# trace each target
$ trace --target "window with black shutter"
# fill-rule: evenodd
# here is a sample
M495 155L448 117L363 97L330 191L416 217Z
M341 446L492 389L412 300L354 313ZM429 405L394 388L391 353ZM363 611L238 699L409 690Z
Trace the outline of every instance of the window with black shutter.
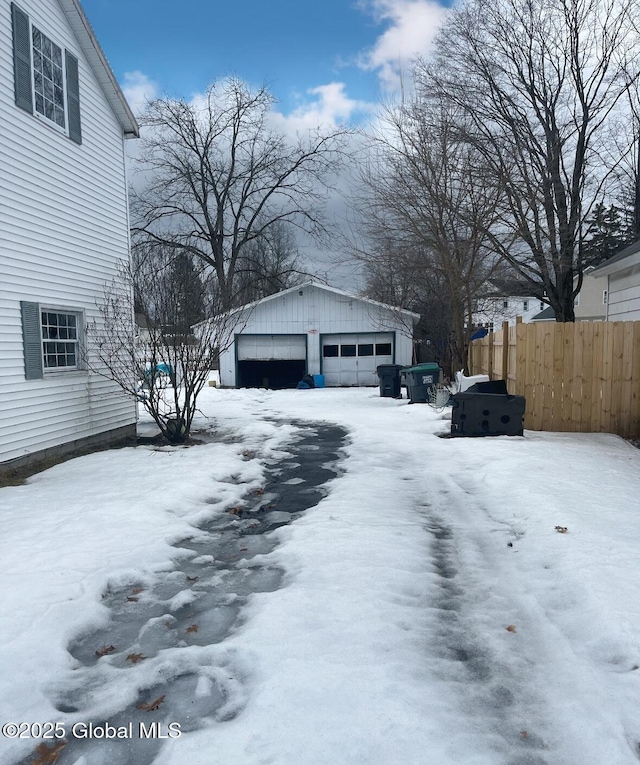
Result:
M76 143L82 144L81 131L78 59L54 41L15 4L11 2L13 34L14 83L16 105L34 115L65 134Z

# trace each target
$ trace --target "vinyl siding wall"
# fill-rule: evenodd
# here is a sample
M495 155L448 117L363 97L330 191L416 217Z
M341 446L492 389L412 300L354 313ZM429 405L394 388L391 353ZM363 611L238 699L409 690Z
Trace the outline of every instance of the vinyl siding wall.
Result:
M240 318L237 332L244 334L307 334L307 357L309 374L320 373L320 339L322 335L332 334L386 332L396 332L396 364L410 364L412 356L411 320L408 316L403 320L393 311L369 303L354 297L343 296L315 286L301 288L302 296L297 289L269 299L253 308L247 318ZM220 362L221 384L235 387L235 349L233 346L221 355Z
M579 296L579 303L575 308L575 317L577 321L594 320L604 320L607 306L603 301L603 293L607 288L607 276L596 277L588 273L584 275L581 290Z
M640 320L640 264L623 271L610 274L609 278L608 311L607 317L609 321L635 321Z
M122 129L111 110L80 49L56 0L25 0L19 4L37 26L55 42L79 58L82 145L78 145L43 121L14 105L11 11L8 0L0 0L0 174L0 407L0 462L134 423L136 417L135 404L120 394L112 383L85 371L46 373L44 379L25 381L20 301L32 301L51 307L83 311L87 322L99 318L96 305L103 293L104 284L114 278L118 262L129 258L128 222Z

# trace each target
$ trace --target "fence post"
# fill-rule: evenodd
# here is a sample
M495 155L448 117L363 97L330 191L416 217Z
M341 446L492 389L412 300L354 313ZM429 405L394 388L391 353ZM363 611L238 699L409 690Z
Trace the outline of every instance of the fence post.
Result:
M502 351L502 379L508 382L508 371L509 363L508 365L509 355L509 321L503 321L502 326L502 336L503 340Z
M524 396L525 391L526 347L526 325L522 324L522 316L516 316L516 344L515 348L516 358L516 378L515 382L516 394Z
M490 332L488 335L488 345L487 374L491 380L493 376L494 360L494 333Z

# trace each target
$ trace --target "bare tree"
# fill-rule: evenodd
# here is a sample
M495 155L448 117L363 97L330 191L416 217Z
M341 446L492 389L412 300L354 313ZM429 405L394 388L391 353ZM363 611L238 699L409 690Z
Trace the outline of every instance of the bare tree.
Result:
M236 289L237 301L243 305L270 295L304 281L310 276L302 268L298 253L295 236L291 227L282 221L278 221L268 228L263 235L248 242L244 248L236 268Z
M496 222L499 189L482 184L482 156L470 145L458 137L458 128L449 110L425 101L416 101L386 111L383 129L375 137L375 160L366 170L363 178L367 192L360 206L360 217L370 248L360 254L366 260L374 259L379 267L386 263L397 279L401 273L404 284L431 290L431 300L441 304L443 295L449 310L450 333L447 352L453 370L465 368L474 298L478 288L491 274L497 260L488 245L486 229ZM426 302L424 294L414 305Z
M632 242L640 239L640 82L636 79L632 68L630 67L629 79L630 85L627 95L627 108L615 123L615 147L622 160L613 173L617 183L608 199L599 200L592 214L597 214L597 207L603 208L607 203L611 205L610 209L617 208L624 212L626 238Z
M601 198L613 168L622 158L611 154L611 118L624 106L625 96L638 74L637 4L632 0L496 0L490 4L480 0L468 0L452 12L437 41L437 52L433 61L419 63L416 72L420 94L454 106L463 113L466 138L484 158L486 187L503 188L502 227L486 227L495 248L527 282L544 295L554 310L558 321L574 321L574 297L581 288L583 227L593 203Z
M206 286L194 268L189 253L164 252L156 248L152 255L148 255L137 270L126 264L121 266L118 278L105 287L104 297L98 305L100 320L88 328L93 350L86 360L91 369L113 381L128 395L142 403L168 442L175 444L183 443L189 439L192 423L197 410L197 398L208 379L209 373L219 353L227 348L232 341L238 315L219 310L206 301ZM208 319L193 331L192 324L203 319L205 308ZM134 308L137 330L133 329Z
M339 129L328 132L317 130L291 140L274 127L271 111L275 100L266 88L254 90L238 79L230 78L212 86L199 102L189 103L183 100L159 99L149 103L143 122L145 128L140 164L148 172L149 182L143 190L133 193L133 234L137 242L155 243L174 250L187 252L209 266L216 281L221 306L226 310L237 304L247 281L237 277L259 248L271 242L273 226L289 224L317 237L325 230L321 212L330 177L342 158L343 141L347 131Z
M428 255L422 251L411 251L405 247L394 250L394 243L390 242L378 251L372 247L364 264L365 294L378 301L389 305L400 306L420 315L420 320L410 329L414 345L414 358L416 362L433 361L438 362L449 378L453 374L452 343L452 318L447 286L441 274L430 266Z

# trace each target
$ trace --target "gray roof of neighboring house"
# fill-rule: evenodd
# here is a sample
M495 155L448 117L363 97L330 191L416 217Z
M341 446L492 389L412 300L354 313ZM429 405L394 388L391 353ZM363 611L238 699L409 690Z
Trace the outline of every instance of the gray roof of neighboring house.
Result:
M536 321L555 320L555 313L554 309L550 306L549 306L539 313L535 315L531 319L531 321Z
M81 48L88 61L113 111L121 125L126 138L138 138L140 134L137 121L121 89L79 1L80 0L58 0L76 37Z
M147 329L151 323L149 319L142 313L137 312L134 314L135 322L136 326L142 329Z
M485 291L479 290L479 295L484 298L519 297L532 297L534 292L532 284L524 281L513 278L508 279L494 278L489 278Z
M640 261L640 239L625 248L615 255L603 263L595 267L591 273L595 276L602 276L630 265L634 265L634 262L624 263L621 262L630 259ZM634 259L633 256L639 256Z

